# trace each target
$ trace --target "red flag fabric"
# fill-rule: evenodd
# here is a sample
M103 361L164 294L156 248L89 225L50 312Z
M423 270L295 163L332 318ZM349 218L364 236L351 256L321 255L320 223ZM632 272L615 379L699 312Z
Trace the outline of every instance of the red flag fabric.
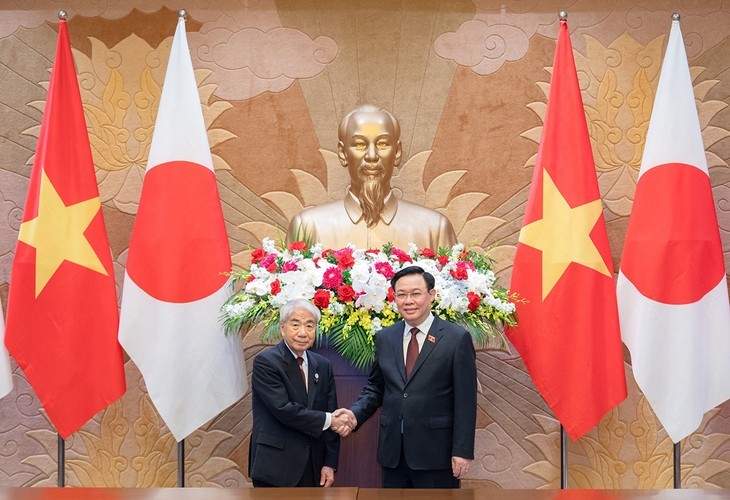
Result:
M126 390L121 346L117 340L118 314L113 267L103 217L76 74L65 20L60 20L56 55L13 264L9 293L5 342L8 350L25 374L54 426L64 439L73 433L98 412L119 398Z
M610 252L593 158L566 20L561 20L544 127L515 259L510 289L525 300L517 306L519 326L508 330L508 337L521 355L538 390L571 437L577 439L597 424L603 415L626 397L626 386Z

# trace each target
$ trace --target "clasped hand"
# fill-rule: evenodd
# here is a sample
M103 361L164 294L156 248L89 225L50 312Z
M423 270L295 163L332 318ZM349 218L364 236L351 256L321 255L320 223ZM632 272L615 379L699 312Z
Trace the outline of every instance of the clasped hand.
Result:
M335 432L336 432L342 437L347 437L357 425L357 420L354 414L351 410L345 408L341 408L332 413L332 420L330 428Z

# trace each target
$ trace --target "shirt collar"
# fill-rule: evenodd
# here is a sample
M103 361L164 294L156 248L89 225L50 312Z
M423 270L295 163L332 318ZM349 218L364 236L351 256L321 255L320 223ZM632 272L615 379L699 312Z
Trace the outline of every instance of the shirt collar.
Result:
M296 360L298 356L289 346L286 342L285 340L284 343L287 348L292 354L295 360ZM302 353L302 357L305 365L308 361L307 355L307 351L304 351L303 355Z
M357 224L362 219L363 215L359 200L348 188L347 193L344 199L344 204L345 210L353 224ZM396 215L398 202L397 199L391 190L385 198L384 201L384 208L380 215L380 219L388 226Z
M434 317L433 313L429 313L427 317L421 324L417 325L410 325L407 323L405 323L404 335L408 334L413 327L419 328L420 332L426 334L430 329L434 321Z

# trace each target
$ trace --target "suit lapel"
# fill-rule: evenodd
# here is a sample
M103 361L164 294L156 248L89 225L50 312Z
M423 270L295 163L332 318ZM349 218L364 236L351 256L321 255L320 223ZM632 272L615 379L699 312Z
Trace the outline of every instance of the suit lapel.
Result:
M310 353L308 353L308 390L307 407L311 409L313 406L318 386L318 363Z
M394 335L391 336L393 341L393 350L395 358L397 370L401 376L404 384L406 383L405 367L403 347L403 338L405 326L404 322L399 322L392 327L394 330Z
M422 347L413 369L411 376L408 380L411 381L423 363L432 352L442 336L444 326L438 316L434 315L434 320L429 331ZM434 341L430 341L429 337L433 337Z
M280 353L285 365L285 372L293 385L297 390L300 402L306 401L307 397L306 389L302 378L299 366L295 358L283 340L278 345Z

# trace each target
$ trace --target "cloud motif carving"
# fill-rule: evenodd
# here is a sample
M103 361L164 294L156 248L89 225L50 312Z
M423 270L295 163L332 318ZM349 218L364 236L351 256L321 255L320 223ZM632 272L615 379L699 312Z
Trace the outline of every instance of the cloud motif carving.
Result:
M334 59L338 52L337 44L330 38L322 36L313 39L301 31L289 28L277 27L266 31L252 27L238 28L232 20L221 19L215 26L207 26L205 31L190 34L190 42L193 54L203 67L214 70L208 81L218 84L215 95L228 100L248 99L267 91L278 92L285 90L296 79L311 78L322 72Z
M471 68L476 73L482 75L490 74L498 70L505 62L518 60L526 55L529 45L529 40L525 32L515 27L504 25L495 25L491 26L479 19L474 19L463 22L455 32L448 32L441 35L435 40L434 49L437 54L446 59L454 60L457 64Z

